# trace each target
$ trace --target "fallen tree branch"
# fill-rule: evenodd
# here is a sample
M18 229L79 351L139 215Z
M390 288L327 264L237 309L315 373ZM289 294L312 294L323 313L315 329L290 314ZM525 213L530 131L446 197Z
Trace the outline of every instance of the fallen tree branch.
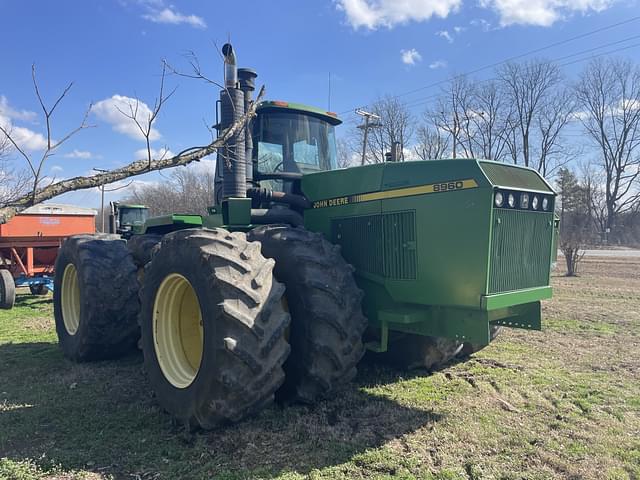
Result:
M170 158L163 158L149 162L147 159L135 161L123 167L89 177L85 176L71 178L60 181L23 196L0 208L0 223L5 223L22 210L33 205L52 198L67 192L97 187L135 176L178 166L184 166L201 159L213 153L219 148L225 145L232 136L240 129L245 128L248 119L254 117L257 106L264 95L264 85L244 117L235 122L216 139L207 145L186 150Z

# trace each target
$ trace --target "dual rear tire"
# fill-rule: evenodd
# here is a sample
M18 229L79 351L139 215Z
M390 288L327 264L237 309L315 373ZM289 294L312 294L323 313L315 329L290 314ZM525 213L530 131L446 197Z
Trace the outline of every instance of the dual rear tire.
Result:
M55 265L54 292L54 314L59 344L66 357L77 362L116 358L132 350L135 346L139 333L137 317L139 311L138 284L135 275L136 269L127 250L125 241L111 235L79 235L68 238L59 250Z

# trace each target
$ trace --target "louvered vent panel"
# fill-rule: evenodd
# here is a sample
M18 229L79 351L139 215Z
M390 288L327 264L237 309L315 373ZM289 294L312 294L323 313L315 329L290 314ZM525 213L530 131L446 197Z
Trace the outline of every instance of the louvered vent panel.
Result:
M342 253L346 260L360 271L378 275L393 279L416 279L417 265L415 214L412 210L407 212L397 212L379 215L373 215L335 219L332 222L332 241L342 246Z

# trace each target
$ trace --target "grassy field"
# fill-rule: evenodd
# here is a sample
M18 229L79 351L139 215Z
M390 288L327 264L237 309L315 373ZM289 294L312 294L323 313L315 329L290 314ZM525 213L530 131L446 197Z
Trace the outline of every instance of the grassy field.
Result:
M74 478L159 479L191 478L340 479L360 478L443 479L640 479L640 259L587 259L579 279L554 276L555 298L544 305L544 332L508 331L473 359L433 374L401 372L374 364L364 365L355 383L333 400L313 406L274 407L243 423L213 432L188 435L159 410L147 385L140 354L114 362L75 365L64 359L56 344L50 298L20 296L14 311L0 311L0 479Z

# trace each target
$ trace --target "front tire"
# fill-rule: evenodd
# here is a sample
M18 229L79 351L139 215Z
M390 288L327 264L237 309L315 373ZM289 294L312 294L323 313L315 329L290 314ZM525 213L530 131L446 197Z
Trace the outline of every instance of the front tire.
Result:
M364 354L363 336L367 323L361 308L363 293L357 286L353 277L353 267L347 263L340 254L340 248L327 241L321 234L284 225L261 226L249 232L248 237L261 242L263 255L275 260L275 277L286 285L286 298L292 317L292 323L290 331L291 355L285 366L286 380L280 395L284 399L292 399L310 403L334 393L336 389L352 380L357 373L356 366Z
M261 256L259 243L247 242L244 233L223 230L189 229L171 233L163 237L159 249L145 268L143 288L141 296L142 308L141 316L142 346L149 380L161 406L177 419L192 428L210 429L221 424L240 420L273 401L275 392L284 381L283 365L290 351L284 336L290 318L280 305L285 287L274 280L272 273L274 262Z
M66 357L79 362L119 357L133 349L139 336L137 317L139 311L138 284L136 277L136 269L124 241L107 235L80 235L67 238L59 251L55 266L54 291L54 315L59 343Z

